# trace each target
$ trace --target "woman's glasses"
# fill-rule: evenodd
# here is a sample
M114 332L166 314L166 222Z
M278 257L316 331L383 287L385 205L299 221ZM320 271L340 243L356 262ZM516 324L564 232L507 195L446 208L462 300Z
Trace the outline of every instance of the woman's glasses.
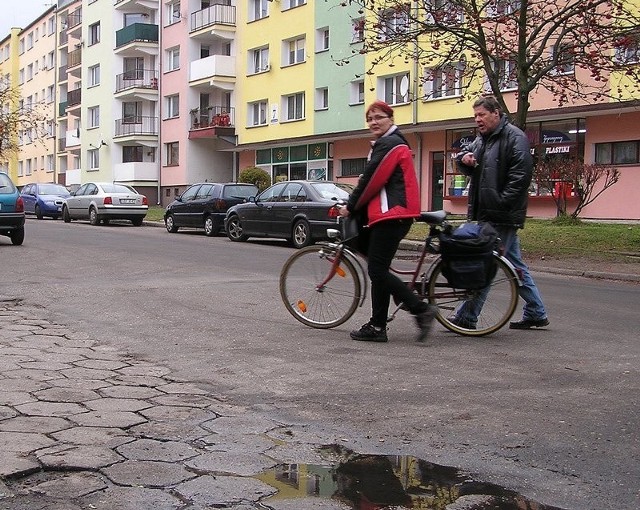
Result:
M379 121L384 119L389 118L389 116L375 115L376 116L367 117L366 120L368 123L371 122L379 122Z

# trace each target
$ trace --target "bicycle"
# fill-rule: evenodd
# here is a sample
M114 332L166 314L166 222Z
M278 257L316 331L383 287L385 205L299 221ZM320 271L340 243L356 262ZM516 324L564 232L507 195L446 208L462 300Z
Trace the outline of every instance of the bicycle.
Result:
M406 283L424 300L437 307L436 319L448 330L464 336L482 336L490 334L502 328L514 314L518 300L518 286L523 284L513 265L496 249L493 253L497 273L487 288L478 290L459 289L452 287L442 273L443 261L439 254L439 234L453 227L446 221L446 211L422 212L417 221L429 224L429 232L413 269L390 268L392 272L402 277L411 277ZM326 230L330 241L324 242L301 249L288 258L281 271L279 283L281 296L286 308L298 321L313 328L326 329L336 327L348 320L365 301L368 287L368 278L359 255L347 245L355 236L343 239L338 228ZM476 324L455 319L455 313L464 302L476 298L482 299L481 293L487 294ZM387 320L392 321L403 305L396 303L397 307ZM428 256L432 256L427 271L422 271Z

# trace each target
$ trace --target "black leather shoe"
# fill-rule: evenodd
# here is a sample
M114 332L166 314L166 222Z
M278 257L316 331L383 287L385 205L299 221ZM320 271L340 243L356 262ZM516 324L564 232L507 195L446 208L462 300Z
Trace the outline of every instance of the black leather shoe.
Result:
M449 316L451 317L447 317L447 321L461 328L473 330L477 329L476 323L472 322L467 319L462 318L454 316Z
M418 342L424 342L427 338L431 329L432 324L437 312L436 307L432 305L428 305L428 307L426 310L415 315L415 319L418 327L420 331L416 340Z
M520 321L511 322L509 328L514 329L524 330L534 328L539 328L547 326L550 324L547 317L540 319L524 319Z
M355 330L351 331L350 336L353 340L361 341L380 342L388 342L386 328L379 328L369 323L362 326L359 330Z

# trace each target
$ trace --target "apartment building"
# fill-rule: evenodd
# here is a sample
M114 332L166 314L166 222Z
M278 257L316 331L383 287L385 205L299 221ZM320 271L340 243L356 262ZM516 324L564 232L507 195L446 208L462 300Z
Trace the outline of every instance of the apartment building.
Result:
M11 156L5 165L19 187L31 182L52 182L56 181L55 152L55 49L56 30L54 8L51 7L26 27L20 30L14 28L9 37L2 46L2 56L4 60L0 69L6 83L19 88L20 96L17 104L12 106L26 112L31 112L30 116L33 120L16 134L19 153Z
M0 78L3 87L7 87L13 89L18 87L18 73L19 69L18 48L19 35L21 30L18 28L12 28L9 34L0 41ZM3 151L4 160L0 162L0 169L9 174L13 181L16 182L18 178L18 154L10 154L6 151ZM8 100L2 107L7 114L11 111L18 108L18 103ZM11 145L17 144L17 133L6 133L6 136L12 136Z

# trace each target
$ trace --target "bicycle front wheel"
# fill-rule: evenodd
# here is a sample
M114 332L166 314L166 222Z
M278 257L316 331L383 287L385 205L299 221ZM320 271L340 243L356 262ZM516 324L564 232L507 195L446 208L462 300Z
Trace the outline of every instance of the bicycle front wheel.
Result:
M427 283L427 295L430 303L438 307L436 318L444 327L456 333L467 336L482 336L490 334L502 328L510 319L514 313L518 302L518 287L517 276L511 269L498 255L494 255L497 268L495 277L487 288L479 290L464 290L451 287L442 273L442 262L441 258L435 265ZM477 322L470 321L462 311L465 307L467 311L473 310L472 315L477 315Z
M341 325L355 313L361 298L361 283L356 269L351 261L341 255L339 262L335 263L338 253L334 247L313 245L297 251L285 263L280 274L280 293L286 309L299 321L312 328L327 329Z

